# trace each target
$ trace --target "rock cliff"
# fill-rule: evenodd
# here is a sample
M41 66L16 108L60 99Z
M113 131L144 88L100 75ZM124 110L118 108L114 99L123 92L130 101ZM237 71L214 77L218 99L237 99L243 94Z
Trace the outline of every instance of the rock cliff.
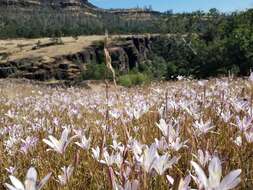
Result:
M13 78L24 78L43 81L52 79L61 80L78 80L81 76L86 67L87 64L103 64L103 45L100 41L90 45L81 50L74 53L64 53L66 54L47 56L50 54L40 54L40 56L34 57L26 57L10 60L8 59L0 64L0 78L12 77ZM143 63L147 59L148 55L152 50L151 46L152 42L155 37L139 36L135 36L131 37L126 37L119 39L121 40L115 39L108 44L108 48L112 59L112 63L113 67L118 69L121 72L127 72L131 69ZM43 51L43 47L42 49L39 51ZM0 56L1 59L1 53Z

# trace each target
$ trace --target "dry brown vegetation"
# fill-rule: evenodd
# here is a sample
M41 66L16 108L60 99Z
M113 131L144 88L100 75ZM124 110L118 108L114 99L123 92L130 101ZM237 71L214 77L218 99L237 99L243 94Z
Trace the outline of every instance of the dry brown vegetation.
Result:
M63 37L61 38L62 42L62 44L57 44L46 47L40 48L33 50L33 49L38 43L42 44L46 44L48 43L53 39L49 38L26 39L18 39L0 40L0 55L5 54L9 56L7 58L9 61L16 60L27 58L34 58L46 56L49 57L54 57L63 55L72 54L79 52L86 48L92 44L97 41L103 41L105 36L101 35L95 35L93 36L81 36L76 39L72 37ZM111 36L112 39L115 38L119 37L118 35L116 36ZM120 35L120 37L126 37L128 35Z
M40 179L51 171L52 175L44 189L113 189L119 188L128 189L124 186L128 182L134 180L138 181L138 189L178 189L179 180L187 176L190 172L195 175L194 170L190 164L192 160L201 165L197 151L208 151L210 155L205 166L201 166L208 176L207 166L211 158L218 157L222 162L222 177L235 169L242 169L241 182L238 189L249 189L253 188L252 136L252 95L251 82L240 79L214 79L209 81L185 81L162 83L157 83L147 86L133 88L107 89L102 85L98 88L89 90L75 87L67 88L54 88L26 83L17 83L4 80L0 81L0 136L0 156L1 160L0 175L1 189L5 187L3 183L10 183L9 174L5 168L16 167L12 174L23 181L29 167L34 166L38 172ZM74 130L79 130L87 137L91 138L91 145L86 150L79 147L74 143L80 141L78 137L74 138L61 154L54 151L45 151L50 147L42 141L51 134L58 139L65 128L69 130L71 137L75 134ZM165 169L164 173L158 174L156 167L151 166L150 171L146 171L145 165L138 158L145 155L152 146L156 146L157 155L166 155L170 158L176 156L179 160L172 167ZM168 140L163 131L156 126L160 119L164 119L172 131L178 131L180 140L172 139ZM60 167L72 165L75 170L65 185L59 185L58 177L62 172ZM121 161L108 164L104 156L107 151L110 155L117 154L122 157ZM136 147L132 144L138 142L140 147L140 155L135 155ZM101 151L98 161L94 156L94 151L98 147ZM173 185L168 182L166 178L169 174L175 181ZM197 187L196 183L192 180L189 186ZM27 137L34 138L32 144ZM111 148L117 142L118 147Z

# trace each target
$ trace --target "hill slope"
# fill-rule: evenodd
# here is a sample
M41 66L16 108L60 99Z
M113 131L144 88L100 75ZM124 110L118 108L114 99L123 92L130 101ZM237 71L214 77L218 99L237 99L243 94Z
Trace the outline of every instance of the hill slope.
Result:
M154 16L157 16L161 14L160 12L150 10L142 9L112 9L108 10L99 8L94 5L87 0L0 0L0 8L2 7L9 9L13 9L13 8L21 10L31 10L34 8L51 8L56 9L62 11L81 11L78 13L82 13L84 12L94 14L101 14L105 13L117 15L123 17L127 19L133 19L138 18L149 19Z

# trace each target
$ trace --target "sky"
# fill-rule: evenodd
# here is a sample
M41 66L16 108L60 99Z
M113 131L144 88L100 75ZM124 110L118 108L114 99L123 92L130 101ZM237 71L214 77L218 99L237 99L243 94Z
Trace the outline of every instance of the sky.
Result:
M90 0L90 2L97 6L101 8L129 8L138 7L136 6L142 7L151 5L154 10L163 11L169 10L173 10L175 12L189 12L198 10L202 10L207 11L211 8L216 8L224 12L230 12L238 10L243 10L249 8L253 8L253 0Z

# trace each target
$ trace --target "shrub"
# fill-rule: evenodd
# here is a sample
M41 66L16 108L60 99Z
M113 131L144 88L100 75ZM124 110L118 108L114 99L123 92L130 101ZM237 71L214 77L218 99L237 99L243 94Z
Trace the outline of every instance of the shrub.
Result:
M168 80L172 78L170 77L177 75L176 73L177 71L177 67L175 63L171 62L169 62L167 66L167 70L166 79Z
M92 64L88 64L85 71L84 70L83 77L81 77L85 80L93 79L94 80L113 79L112 78L112 76L111 71L108 70L105 64L100 64L90 63Z
M125 75L119 77L118 82L119 84L123 86L130 87L135 85L139 85L146 84L150 82L150 77L147 75L142 73L138 73L139 72L135 73L132 73Z
M128 87L132 86L132 81L129 75L122 75L124 76L120 76L118 82L119 84L123 86Z

